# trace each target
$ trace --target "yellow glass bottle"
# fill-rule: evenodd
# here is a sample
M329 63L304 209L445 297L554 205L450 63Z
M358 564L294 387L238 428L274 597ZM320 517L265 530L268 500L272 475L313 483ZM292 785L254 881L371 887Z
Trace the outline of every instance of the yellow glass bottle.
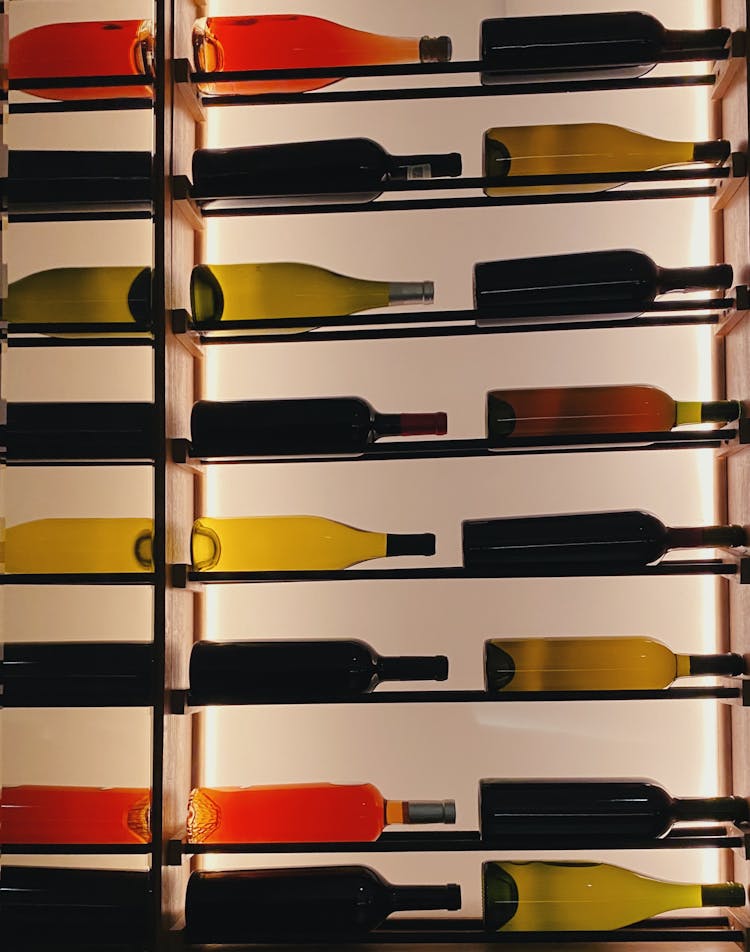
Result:
M670 910L717 906L742 906L745 902L745 888L736 882L707 885L669 882L650 878L620 867L607 864L582 862L533 862L488 862L483 864L483 898L485 925L488 930L510 932L595 931L614 930Z
M721 655L694 655L676 654L664 644L652 638L637 636L613 636L609 637L492 639L485 642L485 673L487 690L491 692L511 691L516 692L560 691L635 690L663 689L677 678L693 675L735 675L745 671L742 656L729 653Z
M48 270L31 274L10 284L7 298L3 303L3 319L14 325L33 323L122 323L124 332L147 327L151 321L151 272L148 267L111 267L61 268Z
M729 156L730 146L724 139L700 143L664 140L605 123L575 123L571 124L499 127L486 130L484 137L484 176L511 180L516 176L645 171L671 165L684 165L693 162L720 164ZM505 187L487 187L484 192L491 197L517 195L568 192L593 192L611 189L622 183L590 184Z
M202 517L193 524L192 545L193 568L198 571L211 572L338 570L363 561L395 555L432 555L435 550L435 537L431 534L394 534L361 530L324 517L305 515L219 519Z
M4 544L5 572L13 574L25 573L44 574L69 573L125 573L148 572L153 570L152 542L153 521L145 518L48 518L14 525L6 528Z
M347 315L375 308L420 303L432 303L434 296L433 282L388 282L359 279L340 274L309 264L289 262L272 262L260 264L202 264L194 268L191 277L191 305L194 322L200 326L220 326L223 321ZM250 333L303 333L307 328L270 328Z

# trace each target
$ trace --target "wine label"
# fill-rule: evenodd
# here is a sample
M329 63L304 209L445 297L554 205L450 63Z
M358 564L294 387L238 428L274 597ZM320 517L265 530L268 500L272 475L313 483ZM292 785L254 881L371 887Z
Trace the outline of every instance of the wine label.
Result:
M430 164L426 163L418 165L407 166L406 180L430 179L432 176Z

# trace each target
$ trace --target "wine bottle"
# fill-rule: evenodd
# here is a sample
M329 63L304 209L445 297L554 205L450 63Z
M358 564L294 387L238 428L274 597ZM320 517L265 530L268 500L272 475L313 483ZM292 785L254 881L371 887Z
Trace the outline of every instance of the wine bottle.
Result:
M307 783L243 788L196 788L191 791L188 808L187 833L190 842L232 843L237 842L272 843L305 843L370 842L377 840L385 827L394 824L456 823L455 801L406 801L386 800L375 786L368 784Z
M9 77L11 81L47 77L59 79L86 76L135 76L154 77L154 55L155 39L151 20L110 20L93 22L66 22L45 24L28 30L9 39ZM151 86L93 86L87 87L24 90L24 92L46 99L66 100L150 97L153 92Z
M151 269L144 267L90 267L86 268L60 268L34 273L9 284L7 297L3 302L3 319L12 325L47 322L55 324L84 323L111 323L122 324L122 333L149 327L151 323Z
M39 867L35 866L12 866L4 862L0 871L0 936L5 952L23 952L39 946L51 948L109 947L115 938L118 945L141 949L149 944L151 929L153 896L148 872L105 869Z
M725 289L731 286L734 274L730 265L721 264L702 267L660 268L644 253L632 250L605 251L477 263L474 267L474 298L480 324L537 323L540 317L571 322L578 320L633 318L650 309L658 295L684 290Z
M705 820L745 823L749 817L747 799L734 796L699 798L674 798L662 787L649 780L525 780L481 779L479 796L481 836L486 845L500 849L509 838L543 847L548 838L570 838L571 848L580 848L581 841L593 846L600 837L634 841L662 838L676 823Z
M730 143L724 140L696 143L684 141L671 141L652 137L614 125L602 123L574 123L570 124L498 127L487 130L484 137L484 176L512 181L514 176L632 172L639 172L671 165L685 165L693 162L721 165L730 154ZM568 192L595 192L610 189L627 181L624 176L622 183L506 187L502 185L486 187L484 192L491 197L515 195Z
M152 541L154 521L144 518L49 518L13 525L5 529L5 571L12 574L23 573L53 574L58 573L132 573L153 571Z
M508 437L553 437L558 435L615 434L646 432L666 432L677 426L712 422L723 425L739 417L741 407L738 401L725 400L706 402L691 402L675 401L661 389L644 385L610 386L504 390L491 390L487 396L487 425L488 441L491 446L502 446Z
M186 901L186 934L190 943L241 943L261 940L274 941L293 939L305 942L328 936L355 936L367 933L381 925L393 911L423 909L459 909L461 900L460 887L454 884L439 886L394 886L365 866L339 866L335 867L286 868L210 872L202 871L192 872L188 882Z
M105 788L61 786L23 785L19 786L4 786L0 792L0 838L4 844L121 844L150 842L150 790L140 788Z
M226 265L204 264L196 266L192 271L190 292L193 321L201 327L220 326L223 321L347 315L374 308L434 303L434 282L391 282L364 280L343 275L309 264L289 262ZM270 328L265 333L303 333L310 328ZM249 333L264 333L260 330Z
M0 666L0 681L3 687L3 703L5 707L108 706L148 706L153 701L153 645L145 642L6 642Z
M190 658L190 703L195 704L295 703L324 699L348 700L369 693L384 681L447 680L449 660L444 656L381 656L361 640L337 640L312 640L219 642L199 641L193 646Z
M485 642L485 673L487 690L494 693L507 689L520 692L531 691L657 690L668 687L675 679L693 675L738 675L744 673L745 665L742 656L730 653L717 655L677 655L662 643L652 638L637 636L576 637L491 639Z
M464 565L471 568L483 568L522 563L539 564L600 564L604 562L619 562L637 566L657 563L671 548L731 547L744 546L747 540L746 529L738 525L705 527L667 528L657 517L644 511L629 510L492 519L471 520L463 522L463 541Z
M390 155L378 143L366 138L341 139L219 149L200 149L193 153L193 196L199 199L234 199L242 205L279 205L321 203L369 203L381 195L383 182L456 176L461 174L461 156L457 153L425 155ZM226 203L212 202L205 207L223 207Z
M158 445L155 406L149 403L7 403L7 457L12 460L144 460L156 458Z
M309 399L240 401L227 402L199 401L193 406L191 417L192 455L196 457L232 457L313 454L362 455L368 447L379 438L393 436L442 435L447 431L446 413L424 413L380 414L366 400L356 397Z
M200 71L240 71L260 69L299 69L332 66L337 67L419 62L447 62L451 56L451 42L448 36L414 38L386 36L358 30L318 17L292 14L273 14L258 16L202 17L193 26L193 42L196 68ZM290 80L247 80L224 83L199 83L200 90L207 94L248 94L305 92L335 83L338 78L307 78Z
M709 885L676 883L653 879L620 867L601 863L577 862L503 862L483 863L483 898L485 927L492 931L521 932L608 931L624 927L667 911L703 907L741 906L745 904L745 889L740 883L722 883Z
M397 555L433 555L435 551L435 536L429 533L415 534L392 534L358 529L323 517L305 515L218 519L202 517L194 522L192 537L192 559L194 569L202 572L332 570L345 568L363 561Z
M710 60L720 57L730 34L728 29L668 30L653 16L640 12L599 13L497 18L484 20L481 25L480 53L483 65L481 77L483 84L589 79L635 78L647 74L659 61L680 62Z
M8 177L2 184L10 207L28 211L63 204L107 209L125 204L134 209L141 208L150 209L153 197L151 153L130 151L93 151L9 150Z

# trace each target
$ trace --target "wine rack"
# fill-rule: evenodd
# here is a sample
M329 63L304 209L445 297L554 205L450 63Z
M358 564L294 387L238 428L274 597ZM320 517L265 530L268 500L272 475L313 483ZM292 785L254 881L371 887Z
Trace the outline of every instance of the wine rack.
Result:
M188 438L190 405L203 396L204 348L217 345L290 343L282 328L310 328L293 342L400 339L552 331L572 327L545 321L520 327L482 326L479 313L470 309L347 319L329 318L226 322L221 329L238 333L222 337L194 324L187 306L189 270L205 257L204 219L215 217L308 215L646 200L711 196L724 211L724 247L746 265L748 216L745 155L735 152L727 166L709 171L536 177L527 184L617 183L624 180L662 187L578 195L384 199L370 206L314 205L281 208L203 209L212 196L194 192L187 171L193 150L204 146L207 109L233 105L280 105L494 97L714 86L727 129L746 114L744 0L725 0L722 19L736 28L713 72L632 79L452 87L450 76L478 71L478 61L412 67L327 68L317 76L378 77L442 74L447 78L444 86L314 93L200 97L193 84L216 77L192 71L187 60L192 19L207 12L198 0L155 0L156 72L153 98L45 103L9 102L10 115L154 109L154 204L150 211L83 212L75 209L9 213L9 222L147 219L154 222L154 326L149 338L68 339L43 337L55 327L41 322L9 330L9 348L144 347L153 352L155 413L160 440L152 461L154 496L153 573L13 575L4 584L148 585L153 593L154 692L153 699L151 845L16 844L4 848L7 854L149 855L153 888L152 949L182 949L186 880L196 857L210 853L373 853L477 851L501 848L483 841L477 830L422 834L383 833L375 843L191 845L184 836L184 808L190 788L200 781L204 710L191 706L187 675L188 651L205 632L205 584L482 578L577 575L576 570L475 572L462 568L296 572L201 573L191 570L189 527L205 509L205 473L210 465L278 463L281 459L217 460L193 456ZM674 948L748 946L743 917L717 915L650 919L616 932L489 934L478 919L460 917L390 921L368 936L322 936L326 944L424 945L576 943L675 943ZM747 420L735 426L713 432L637 433L626 438L596 435L586 440L526 441L491 451L485 440L427 441L404 448L387 444L370 448L357 462L605 451L609 449L712 448L729 489L727 504L733 522L750 523ZM734 789L747 790L750 774L747 715L750 693L747 680L703 687L632 691L505 693L499 696L482 691L379 691L346 703L388 705L709 698L727 702L733 720ZM727 380L732 394L747 393L748 289L742 283L724 297L683 306L661 305L634 321L589 321L591 328L712 323L726 355ZM640 569L614 564L591 575L724 575L735 651L750 650L750 560L725 554L721 559L676 560ZM750 853L747 830L706 824L651 841L598 840L597 849L718 849L736 856L737 878L747 882L743 861ZM467 178L455 183L408 183L384 191L471 190L495 183L485 178ZM316 70L269 70L225 74L225 80L316 76ZM119 325L68 325L68 331L81 334L118 333ZM97 86L143 85L142 77L100 77ZM54 79L14 83L12 89L54 88ZM551 837L543 848L558 851L569 846ZM88 79L57 81L58 86L92 85ZM243 336L242 331L264 327L271 335ZM524 850L521 840L502 844L507 849ZM283 462L332 462L324 457ZM11 460L13 466L41 464ZM322 698L315 704L340 703Z

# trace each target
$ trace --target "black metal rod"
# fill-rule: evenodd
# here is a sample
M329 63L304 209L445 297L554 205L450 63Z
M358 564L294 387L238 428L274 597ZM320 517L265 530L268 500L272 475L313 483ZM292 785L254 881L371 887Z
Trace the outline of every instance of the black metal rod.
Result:
M0 843L0 852L9 855L140 855L151 853L151 843L135 844L35 844Z
M642 576L717 575L737 575L737 565L719 560L676 560L666 560L651 567L612 562L593 565L574 563L538 566L527 564L505 565L494 571L479 572L461 567L451 567L420 569L349 569L329 571L205 572L189 571L188 578L189 582L206 583L237 583L396 580L430 579L437 580L454 578L473 579Z
M0 576L0 585L87 585L102 586L106 585L123 586L152 586L154 582L154 573L138 573L7 573Z
M363 704L436 703L494 703L653 700L738 699L741 695L740 687L708 686L676 687L661 689L606 690L590 691L549 691L521 692L503 691L496 694L480 690L378 691L345 699L321 697L296 703L307 704ZM231 706L253 706L271 704L292 704L288 699L281 698L277 700L267 700Z
M76 100L29 102L13 102L9 104L9 114L45 114L68 113L153 110L153 101L148 98L117 98L119 99L87 100Z
M500 97L543 94L564 94L573 92L665 88L683 88L711 86L715 84L715 76L711 74L690 76L649 77L642 79L581 80L568 82L544 82L478 86L411 87L396 89L358 90L336 90L328 92L236 94L205 95L201 97L202 104L207 107L365 102L380 101L434 100L457 98Z
M142 338L79 338L31 337L19 337L10 335L7 342L9 349L24 348L92 347L154 347L154 339Z
M672 318L642 319L638 318L612 321L591 321L563 324L478 326L471 324L463 324L398 328L380 328L325 331L318 332L314 330L294 336L281 334L212 336L201 334L201 343L209 345L295 343L356 340L410 339L471 336L492 334L632 327L702 325L718 324L719 315L714 313L701 316L689 316Z
M202 208L203 217L256 217L317 214L341 214L371 212L448 209L453 208L483 208L513 206L597 203L683 198L715 197L716 186L703 186L667 189L616 189L602 192L493 197L468 197L378 201L359 204L339 203L311 205L269 206L250 206L243 208ZM216 201L221 199L215 198L204 201Z
M482 60L465 60L442 63L424 63L330 66L295 68L255 69L212 72L194 71L191 75L192 82L199 84L219 84L250 80L262 80L379 77L388 76L452 74L492 71ZM550 92L549 86L573 87L559 91L573 91L578 88L580 82L592 82L592 80L574 80L569 82L554 82L533 84L519 83L519 86L541 85L545 87L544 92ZM705 62L727 59L730 54L725 47L705 51ZM664 51L657 62L686 62L673 54ZM608 82L632 82L633 80L608 80Z
M262 854L436 852L464 852L498 850L508 851L541 850L619 849L655 850L705 848L729 849L743 847L743 836L727 836L722 828L720 834L660 839L630 839L615 836L579 837L504 837L502 841L486 842L478 834L468 833L445 839L438 834L408 835L402 838L393 838L385 833L375 842L297 843L183 843L182 854Z
M135 75L129 74L127 75L80 75L68 77L33 77L10 79L8 85L9 89L16 90L57 89L97 87L105 88L121 86L129 87L142 86L153 86L153 80L148 76L141 74Z
M278 455L264 456L239 456L214 460L209 456L191 451L189 456L214 465L254 465L286 463L322 463L455 458L500 457L539 452L555 453L560 450L570 449L581 452L602 447L613 450L626 449L645 449L655 445L661 448L669 448L674 445L684 448L694 444L701 446L708 441L717 444L730 441L737 436L737 429L712 430L707 438L707 431L680 431L616 434L563 435L546 437L509 438L502 446L491 447L485 439L414 441L410 442L398 441L372 444L357 456L313 455L299 457Z
M63 222L92 221L141 220L150 220L154 217L152 211L140 210L129 211L125 209L113 211L82 210L54 211L48 211L25 212L21 211L10 211L7 219L9 223L40 223Z
M286 318L267 318L221 321L208 326L192 321L192 326L201 334L248 328L254 329L283 328L316 329L322 327L346 327L359 325L417 323L445 323L455 321L475 322L479 319L493 317L492 310L483 311L469 308L462 309L406 311L389 310L387 313L319 316ZM733 298L682 299L654 301L639 318L646 321L642 315L681 312L690 313L732 308L736 304ZM622 312L622 303L602 302L594 306L582 301L580 314L585 315L587 306L596 308L595 315ZM16 329L29 328L34 331L49 332L50 327L61 329L61 325L39 324L16 325ZM70 325L71 328L84 330L88 327L97 330L121 329L121 325L90 325ZM537 325L507 326L513 330L525 331L527 327L550 326L549 322L540 317ZM519 305L515 312L516 316L526 316L523 306ZM622 318L622 322L628 324L637 318ZM560 323L560 327L569 326L569 321ZM10 324L9 332L15 328Z

